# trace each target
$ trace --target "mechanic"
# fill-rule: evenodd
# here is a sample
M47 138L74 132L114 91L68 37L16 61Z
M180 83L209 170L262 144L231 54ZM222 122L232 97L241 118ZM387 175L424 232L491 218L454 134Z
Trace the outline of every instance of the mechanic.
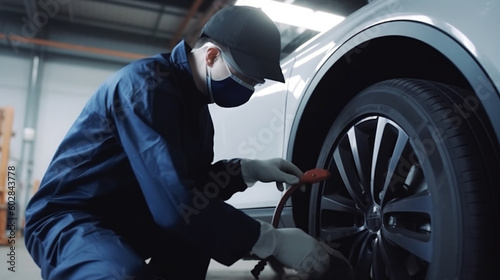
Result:
M272 255L285 265L304 273L322 273L329 268L329 255L319 242L299 229L275 229L269 224L255 220L225 202L236 192L243 191L257 181L296 184L302 173L295 165L282 159L257 160L243 159L223 160L213 163L213 140L214 130L207 104L214 103L223 107L236 107L248 101L257 85L268 79L285 82L279 63L280 51L280 34L274 23L260 10L249 7L234 6L220 10L207 23L192 50L183 40L168 54L162 54L132 62L107 79L90 99L60 145L44 176L39 189L27 205L25 235L27 249L42 272L43 279L176 279L189 280L204 279L211 258L227 266L250 254L265 258Z

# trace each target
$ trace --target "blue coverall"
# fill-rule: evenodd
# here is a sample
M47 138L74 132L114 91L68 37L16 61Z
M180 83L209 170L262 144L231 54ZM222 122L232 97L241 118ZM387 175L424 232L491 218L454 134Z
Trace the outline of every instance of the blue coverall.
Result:
M183 41L176 46L170 54L162 54L132 62L107 79L90 99L60 145L45 174L40 187L27 206L25 233L26 246L34 260L41 267L43 279L73 280L82 279L150 279L153 274L168 279L196 280L204 279L210 258L228 266L250 252L260 233L259 223L239 210L224 202L236 192L245 190L246 186L241 175L239 159L226 160L213 163L213 139L214 131L205 95L196 88L187 57L190 47ZM149 265L143 262L150 257Z

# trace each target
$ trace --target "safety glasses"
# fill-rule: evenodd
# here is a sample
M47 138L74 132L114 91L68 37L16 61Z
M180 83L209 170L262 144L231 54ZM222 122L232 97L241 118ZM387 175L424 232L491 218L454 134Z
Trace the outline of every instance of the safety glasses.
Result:
M236 69L237 68L238 68L232 61L230 57L225 52L220 49L219 49L226 66L229 70L230 76L233 80L249 89L254 90L256 85L262 84L266 81L262 79L257 79L240 73L243 72Z

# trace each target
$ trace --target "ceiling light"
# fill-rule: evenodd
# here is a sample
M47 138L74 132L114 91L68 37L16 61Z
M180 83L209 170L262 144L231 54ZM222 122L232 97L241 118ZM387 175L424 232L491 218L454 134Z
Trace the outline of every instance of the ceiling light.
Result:
M289 25L301 27L321 32L329 29L341 22L344 18L344 17L325 12L317 11L307 8L285 3L269 0L238 0L234 5L246 6L250 6L262 9L273 21Z

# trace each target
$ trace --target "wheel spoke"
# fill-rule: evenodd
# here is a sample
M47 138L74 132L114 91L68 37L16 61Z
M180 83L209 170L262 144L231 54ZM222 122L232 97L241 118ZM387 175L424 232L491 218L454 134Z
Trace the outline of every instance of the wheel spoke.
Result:
M383 273L389 273L390 279L401 280L411 280L410 276L406 269L405 259L399 251L395 248L388 241L383 238L385 237L380 237L379 240L380 255L387 268Z
M365 280L371 279L370 275L373 258L372 253L372 244L373 236L366 232L360 236L361 240L359 245L359 251L355 252L355 254L349 258L356 264L355 269L355 279L361 280Z
M325 227L320 228L320 235L321 239L326 241L328 243L333 242L331 241L341 239L353 236L364 230L363 226L359 227L353 226L351 227Z
M433 213L432 208L432 198L430 194L425 192L423 193L404 198L400 199L394 200L388 203L383 207L384 214L389 214L392 212L406 212L421 213L426 214L431 218Z
M366 163L369 163L370 157L371 156L369 139L368 135L363 133L355 127L354 127L347 133L350 144L353 158L360 181L364 189L369 189L369 179L370 170Z
M383 236L387 238L392 243L399 247L404 249L410 253L430 263L432 258L432 239L429 238L429 234L424 233L418 233L414 231L403 228L395 227L397 228L389 228L383 227L382 232Z
M357 204L367 206L363 198L363 190L360 184L358 176L356 172L351 163L351 155L350 151L343 148L339 146L335 151L333 155L337 167L341 177L345 185L347 190L351 196Z
M370 182L371 180L370 190L375 200L376 186L378 185L377 176L377 170L381 167L377 166L382 159L387 157L386 153L386 149L383 144L383 140L385 128L388 123L387 119L378 116L375 132L375 137L373 149L373 154L371 164L371 177Z
M363 215L362 211L356 208L354 201L348 199L339 195L334 194L330 194L328 195L322 196L321 201L321 208L324 210L329 210L341 212L346 212L355 214L359 215Z
M337 194L329 194L321 197L321 209L324 211L329 211L334 213L339 218L333 218L333 222L326 221L326 225L321 230L321 237L325 240L334 240L352 236L363 230L362 226L357 226L359 218L363 216L362 211L356 208L354 201L341 196ZM342 220L344 224L338 224L336 220ZM327 218L322 218L320 219L324 220ZM333 226L329 226L329 224L333 224Z
M380 246L379 237L378 237L374 245L373 252L373 256L372 275L373 280L384 280L387 278L386 275L386 271L387 269L383 261L383 258Z
M384 195L388 190L389 186L391 186L391 182L393 182L393 177L397 166L401 159L401 155L402 155L404 150L408 143L409 138L408 137L403 131L399 130L398 136L396 141L392 155L389 162L387 173L385 179L385 181L382 192ZM394 191L393 189L390 191Z

